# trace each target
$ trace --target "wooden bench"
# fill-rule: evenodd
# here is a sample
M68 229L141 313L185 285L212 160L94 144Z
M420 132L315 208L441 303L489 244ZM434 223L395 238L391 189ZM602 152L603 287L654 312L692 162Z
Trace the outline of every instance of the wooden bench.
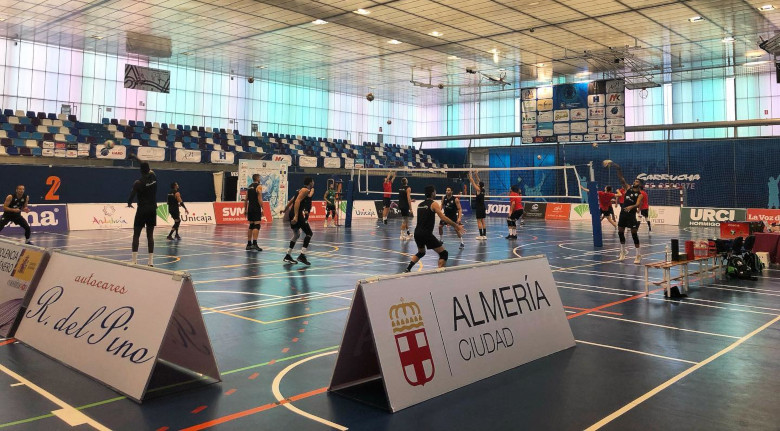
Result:
M711 276L715 279L717 271L721 269L720 256L703 256L690 260L649 262L644 265L645 275L645 294L649 295L649 284L659 285L663 287L667 297L669 297L672 281L678 280L682 281L683 292L687 292L689 285L689 278L693 275ZM649 274L650 269L659 269L663 271L663 279L656 281L650 281ZM671 269L675 267L681 267L681 274L675 277L671 277ZM689 271L689 264L693 263L697 263L698 267L696 271Z

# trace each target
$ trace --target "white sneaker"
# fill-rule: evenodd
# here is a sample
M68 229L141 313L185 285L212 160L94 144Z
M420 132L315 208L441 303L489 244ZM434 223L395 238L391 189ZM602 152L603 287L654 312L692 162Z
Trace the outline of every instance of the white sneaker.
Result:
M330 225L326 222L324 225L324 228L328 228L329 226Z
M626 256L626 255L625 251L621 250L619 256L618 255L618 260L621 261L625 260Z
M640 264L641 262L641 255L639 254L637 254L634 260L635 265L636 264Z

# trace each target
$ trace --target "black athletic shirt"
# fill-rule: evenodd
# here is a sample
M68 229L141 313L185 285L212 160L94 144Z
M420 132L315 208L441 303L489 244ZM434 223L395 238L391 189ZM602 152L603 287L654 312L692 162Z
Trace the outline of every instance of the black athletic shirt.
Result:
M179 204L177 198L176 200L176 195L177 191L172 190L168 193L167 198L167 202L169 210L169 212L174 213L179 211Z
M258 202L258 195L257 188L259 185L259 183L253 183L248 186L247 193L247 198L249 210L256 211L261 211L261 208Z
M131 204L134 197L137 196L139 208L149 209L150 208L154 209L157 205L156 201L157 181L155 173L150 173L150 174L142 176L138 183L135 184L129 200L127 204Z
M631 188L629 188L625 195L624 201L621 203L621 207L624 208L635 205L637 202L642 192L635 191Z
M299 206L298 217L298 223L308 221L308 219L312 204L312 200L308 193L301 202ZM293 206L290 211L289 219L291 222L293 218L294 208L294 201ZM301 189L298 189L295 194L296 200Z
M480 192L476 194L476 196L474 206L476 208L485 208L485 193L484 189L480 189Z
M449 197L449 198L445 195L442 200L442 205L443 211L448 217L453 218L449 215L457 216L457 208L455 200L455 196Z
M24 208L26 204L28 199L28 195L26 194L22 194L24 195L20 198L16 197L16 192L15 192L11 194L12 198L10 204L7 206L10 208L20 209Z
M399 188L398 197L398 204L399 208L406 209L410 207L408 198L407 194L407 190L410 186L402 186Z
M417 212L417 224L415 230L415 234L432 234L433 232L435 221L435 217L436 213L432 210L432 205L434 201L431 199L427 199L418 205Z

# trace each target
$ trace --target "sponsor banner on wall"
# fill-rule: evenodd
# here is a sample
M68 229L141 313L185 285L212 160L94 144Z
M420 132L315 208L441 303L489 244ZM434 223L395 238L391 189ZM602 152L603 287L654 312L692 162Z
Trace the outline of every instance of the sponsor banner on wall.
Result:
M4 240L0 240L0 337L8 337L12 336L19 322L19 312L23 304L23 300L30 290L34 288L43 267L48 256L43 249Z
M109 229L132 228L136 210L135 208L129 208L126 203L113 203L109 204L67 204L67 214L70 230L100 230Z
M285 163L288 167L292 165L292 158L290 155L284 154L275 154L271 156L273 161L281 162Z
M672 225L676 226L679 225L680 219L680 213L681 207L669 206L650 206L648 213L651 224L666 225Z
M120 145L116 145L112 148L110 150L105 148L105 145L101 144L96 145L96 158L101 159L124 160L127 156L127 147Z
M309 221L324 221L326 218L326 205L325 201L312 201L311 211L309 213Z
M323 160L323 167L326 168L337 168L335 169L341 168L341 159L337 157L324 157Z
M158 162L165 161L166 152L165 148L153 147L136 147L136 155L139 160L146 161Z
M181 225L211 225L215 224L214 208L213 203L207 203L189 202L185 204L189 213L186 212L184 208L179 208L180 214ZM167 203L157 205L157 221L158 225L173 225L176 221L171 217L169 208Z
M353 203L353 210L352 217L356 219L376 219L381 218L381 208L377 212L377 207L375 201L371 200L355 200ZM381 200L380 203L381 206Z
M216 164L235 164L235 155L233 152L219 151L210 151L210 162Z
M681 207L680 227L686 228L689 227L720 227L720 222L735 221L745 221L747 210L743 209L690 207Z
M388 213L388 219L400 219L403 217L400 210L397 205L397 201L393 200L391 203L390 211ZM383 201L373 201L377 215L377 218L381 218L384 208ZM409 217L412 218L416 216L418 204L422 201L412 201L409 212Z
M63 233L69 231L67 206L63 204L32 204L28 206L30 211L26 213L21 213L22 217L26 220L33 232L46 232ZM15 224L11 223L5 227L4 231L11 235L23 233L23 229Z
M589 204L571 204L569 216L569 221L588 221L592 220L589 210Z
M397 411L494 375L574 346L575 342L547 259L543 255L530 258L500 261L486 264L464 265L437 271L429 271L401 277L397 276L359 282L352 303L329 389L336 392L379 377L390 411ZM359 392L350 392L361 400Z
M287 202L288 190L288 164L282 161L249 160L243 159L238 162L238 188L239 192L237 198L240 201L245 199L247 188L252 182L252 176L257 173L260 177L260 184L262 187L262 198L264 202L268 202L273 211L277 214L284 210Z
M344 168L347 169L352 169L356 167L355 164L355 160L351 158L347 158L345 159L344 160Z
M143 400L158 360L162 360L218 380L219 374L211 345L190 278L178 273L61 252L53 252L20 323L16 336L20 341L52 358L101 382L137 401Z
M317 167L317 157L307 156L300 156L298 165L301 167Z
M202 154L200 150L182 149L176 149L175 155L175 159L177 162L192 163L200 163L202 160Z
M213 205L216 224L223 225L248 224L244 209L245 207L243 202L215 202ZM273 219L273 215L268 202L264 201L263 204L262 222L266 222L270 223Z
M491 217L500 217L507 218L509 215L510 205L508 201L485 200L486 212L486 216Z
M545 220L569 220L571 209L571 203L547 203L545 214Z
M170 89L170 70L155 69L136 65L125 64L124 88L164 93L169 93Z
M747 209L747 221L759 221L767 223L780 223L780 209Z
M524 218L545 218L547 203L539 202L524 202Z

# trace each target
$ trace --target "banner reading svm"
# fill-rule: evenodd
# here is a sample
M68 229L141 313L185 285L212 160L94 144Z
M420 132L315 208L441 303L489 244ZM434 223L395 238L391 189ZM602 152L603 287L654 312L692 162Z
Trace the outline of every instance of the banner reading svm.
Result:
M547 259L543 256L462 266L414 274L378 278L359 282L353 300L329 390L362 401L377 403L377 395L386 401L385 407L392 411L397 411L526 363L574 346L574 340Z

